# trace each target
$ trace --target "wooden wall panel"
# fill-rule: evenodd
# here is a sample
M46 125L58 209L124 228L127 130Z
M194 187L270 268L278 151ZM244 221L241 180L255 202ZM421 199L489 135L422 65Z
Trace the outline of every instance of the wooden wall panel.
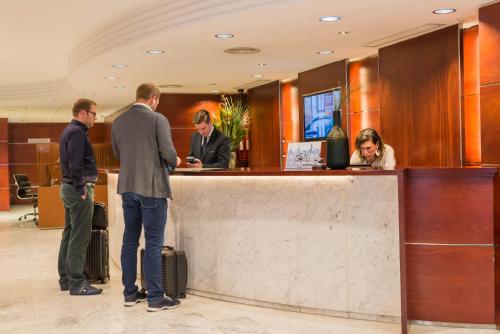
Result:
M9 155L11 164L36 164L36 144L20 143L9 143Z
M281 161L280 107L280 82L276 81L263 85L248 90L248 100L250 108L250 124L249 135L250 139L249 156L249 167L280 167Z
M463 80L462 105L462 109L463 159L464 164L479 164L481 161L481 128L480 115L479 92L479 49L478 26L463 30L462 35L462 74Z
M500 164L500 150L498 145L498 141L500 137L500 83L499 85L487 86L481 86L481 93L480 101L481 107L481 142L482 162L486 164Z
M378 63L378 56L374 56L358 61L349 63L349 91L348 116L348 129L347 134L350 139L350 152L352 153L355 149L355 139L361 130L367 128L373 128L383 136L380 132L380 105L379 94Z
M50 142L59 142L60 135L68 123L9 123L9 143L27 143L29 138L50 138ZM96 123L88 132L90 140L94 143L102 143L104 140L104 123Z
M493 247L455 246L443 246L407 245L406 251L407 255L407 271L408 315L409 319L443 322L486 324L491 324L495 322L494 284Z
M297 79L289 82L281 84L281 124L282 166L286 166L286 155L288 144L300 141L299 111L298 83Z
M498 47L500 44L500 3L496 3L479 9L479 38L480 60L480 82L481 86L480 90L481 126L481 152L482 156L481 161L485 164L500 164L500 156L497 143L500 133L500 58L498 55Z
M480 57L480 81L481 85L496 84L500 84L500 58L498 55L498 50L500 43L500 2L498 2L487 6L479 8L479 23Z
M459 42L460 32L458 26L454 25L413 39L407 40L379 50L380 109L381 113L381 131L385 142L394 147L398 165L413 166L461 166L460 120L461 116L460 109Z
M417 177L419 178L407 178L405 199L407 216L406 221L406 241L410 243L466 244L493 244L493 229L494 223L492 215L493 209L493 189L490 178L463 178Z
M192 122L193 115L201 109L205 109L210 112L218 116L219 105L220 99L220 95L210 94L162 94L160 100L157 111L166 116L170 124L172 132L172 139L178 155L183 160L182 167L186 167L185 163L185 159L188 154L189 150L191 136L196 130Z
M301 141L305 140L303 131L304 123L303 95L309 94L334 88L340 85L345 86L348 79L348 75L347 68L348 60L342 60L300 73L298 74L299 100L299 128ZM345 105L342 109L341 118L342 127L347 134L347 117L348 111Z
M217 116L219 107L220 95L208 94L162 94L160 100L157 111L161 113L167 117L172 128L181 129L195 129L192 120L193 117L196 112L201 109L205 109L211 113L216 113Z
M9 178L8 180L9 170L8 166L9 162L8 131L9 124L7 118L0 118L0 211L7 211L10 209L9 196Z

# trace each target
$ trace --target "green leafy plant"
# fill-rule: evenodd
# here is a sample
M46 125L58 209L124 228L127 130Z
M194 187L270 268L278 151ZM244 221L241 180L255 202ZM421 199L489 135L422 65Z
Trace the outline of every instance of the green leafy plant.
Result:
M232 150L238 148L240 143L248 132L249 126L249 109L248 105L242 96L234 97L222 95L221 98L219 114L219 119L213 115L215 126L221 131L230 139L231 146Z

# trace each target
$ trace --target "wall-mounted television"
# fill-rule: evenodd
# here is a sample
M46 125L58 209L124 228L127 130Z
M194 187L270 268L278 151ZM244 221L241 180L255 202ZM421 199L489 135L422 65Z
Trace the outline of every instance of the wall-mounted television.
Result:
M333 115L334 106L339 103L340 95L340 89L338 88L328 90L307 95L303 95L304 125L304 141L313 141L326 139L327 136L334 124Z

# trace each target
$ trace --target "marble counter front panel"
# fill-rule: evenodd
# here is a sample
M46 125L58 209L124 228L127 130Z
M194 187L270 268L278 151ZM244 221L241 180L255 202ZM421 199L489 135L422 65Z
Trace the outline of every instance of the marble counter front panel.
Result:
M398 189L397 175L287 176L175 176L171 177L173 198L169 206L169 220L167 224L167 242L185 251L188 258L188 289L225 297L284 305L326 313L365 318L380 317L392 320L398 319L401 315L399 249ZM109 175L111 258L118 265L123 220L120 197L116 195L116 174Z

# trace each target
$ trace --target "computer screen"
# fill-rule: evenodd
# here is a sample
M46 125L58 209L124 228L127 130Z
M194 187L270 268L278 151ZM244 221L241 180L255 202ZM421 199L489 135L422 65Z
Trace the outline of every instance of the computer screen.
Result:
M327 136L334 124L333 116L334 106L338 105L340 97L340 89L332 89L330 90L316 93L303 96L304 118L304 140L307 141L321 140L326 139Z

